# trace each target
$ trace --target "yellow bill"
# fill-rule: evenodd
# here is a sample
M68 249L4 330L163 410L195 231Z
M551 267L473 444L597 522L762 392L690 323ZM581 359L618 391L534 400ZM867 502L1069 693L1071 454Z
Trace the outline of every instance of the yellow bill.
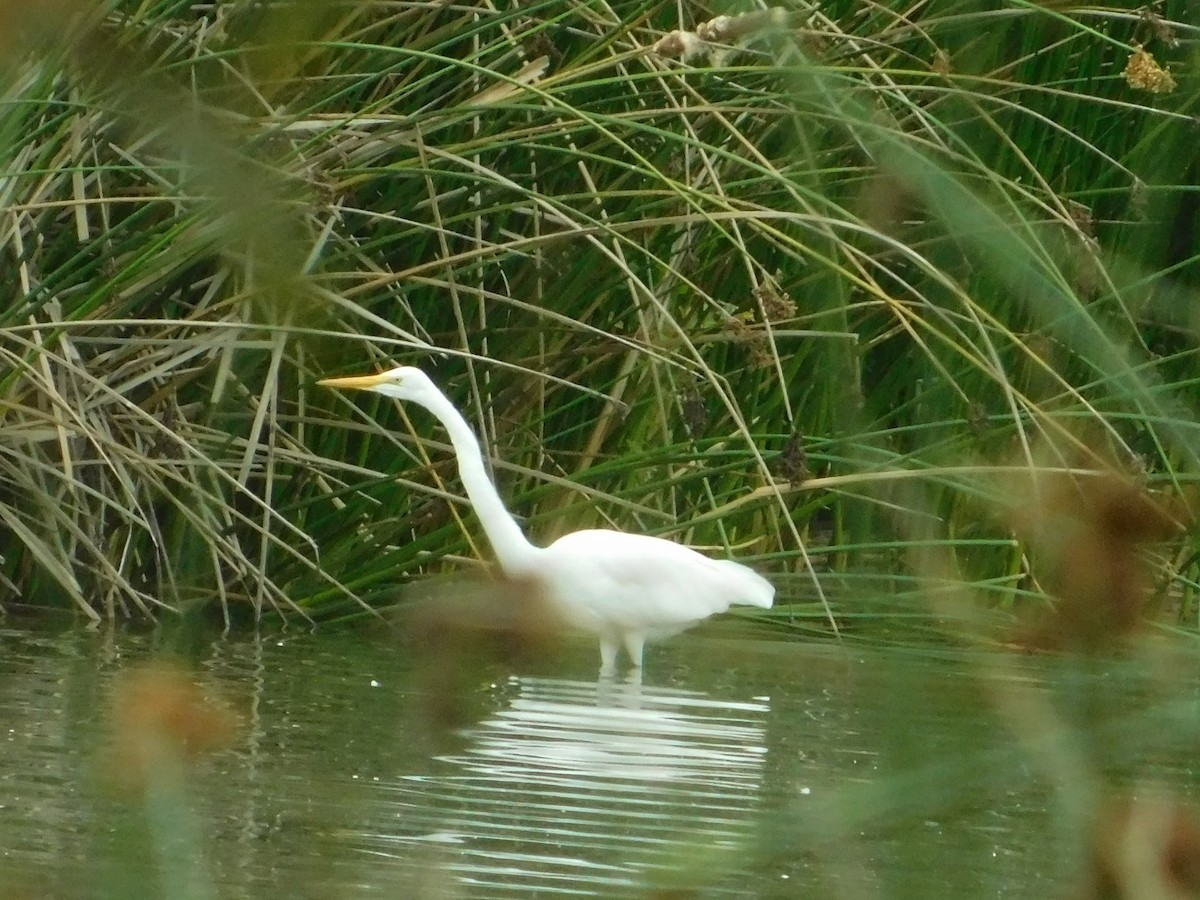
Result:
M388 378L385 372L369 375L337 377L318 380L319 385L340 389L370 389L384 382Z

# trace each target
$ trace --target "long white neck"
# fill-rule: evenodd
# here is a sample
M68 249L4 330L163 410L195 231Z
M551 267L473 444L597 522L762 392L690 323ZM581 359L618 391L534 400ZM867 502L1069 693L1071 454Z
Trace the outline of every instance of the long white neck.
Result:
M456 452L460 478L501 567L510 574L522 571L538 549L528 541L506 507L484 466L480 445L470 426L449 400L440 395L418 401L442 423Z

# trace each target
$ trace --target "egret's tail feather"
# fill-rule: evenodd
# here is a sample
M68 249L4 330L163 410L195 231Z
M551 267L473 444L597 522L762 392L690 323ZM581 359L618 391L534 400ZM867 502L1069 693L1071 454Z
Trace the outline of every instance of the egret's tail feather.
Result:
M776 588L768 580L743 564L730 560L717 560L716 563L723 568L730 569L737 576L739 592L738 597L734 602L741 605L748 605L763 608L772 608Z

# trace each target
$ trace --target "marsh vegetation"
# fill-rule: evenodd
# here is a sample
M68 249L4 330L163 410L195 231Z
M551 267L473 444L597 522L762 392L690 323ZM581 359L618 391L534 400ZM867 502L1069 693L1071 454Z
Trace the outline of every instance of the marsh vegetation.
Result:
M855 616L884 589L870 616L923 610L928 589L952 580L975 605L1004 608L1043 591L1013 509L1036 502L1038 473L1114 470L1174 504L1194 478L1193 204L1188 31L1166 3L1138 10L948 3L906 14L839 3L765 11L692 9L685 21L663 4L542 4L515 10L355 4L73 6L46 2L7 12L3 121L5 423L1 509L8 602L72 606L90 618L154 615L205 602L224 611L330 618L389 602L396 584L485 556L433 424L385 404L356 406L312 387L315 376L406 361L429 368L481 432L503 490L537 538L596 523L654 533L754 559L790 597L778 614L791 622ZM1157 560L1156 583L1191 618L1192 540L1181 530Z
M360 621L443 594L437 577L485 569L488 548L462 496L444 435L421 413L318 389L317 379L411 363L429 372L474 425L503 494L536 541L592 525L656 534L751 563L780 589L775 609L751 614L784 639L803 633L905 645L952 640L989 648L970 670L1021 748L1072 810L1059 826L1095 825L1083 896L1134 896L1150 877L1193 891L1189 871L1112 872L1110 849L1150 821L1154 862L1200 860L1200 832L1175 783L1149 814L1128 786L1152 771L1137 754L1106 760L1102 745L1128 710L1105 703L1102 670L1115 651L1135 668L1162 736L1180 722L1171 667L1196 637L1198 420L1194 30L1184 0L1134 5L966 1L710 7L633 0L472 6L416 3L84 3L36 0L0 10L0 398L0 609L57 609L94 624L130 619L179 629ZM1013 648L1068 653L1050 698L1026 686ZM455 703L484 683L474 651L441 658ZM780 800L780 835L797 837L798 808ZM822 807L822 828L846 811ZM887 816L887 797L862 801Z

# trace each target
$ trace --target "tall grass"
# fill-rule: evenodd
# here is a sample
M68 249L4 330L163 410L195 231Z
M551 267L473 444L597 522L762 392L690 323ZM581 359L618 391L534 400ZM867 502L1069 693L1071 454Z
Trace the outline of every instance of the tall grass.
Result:
M222 609L332 617L386 602L398 582L488 555L460 493L444 439L428 419L382 401L351 400L313 389L315 376L406 362L427 367L477 425L504 493L538 540L594 523L667 535L753 560L784 587L783 615L884 615L943 577L998 605L1041 590L1010 512L1037 499L1030 471L1126 469L1163 494L1180 492L1196 473L1194 281L1191 39L1180 1L1148 8L976 3L681 8L660 2L536 3L515 8L302 3L199 6L160 2L81 9L50 1L6 11L0 157L3 398L0 522L7 536L0 575L14 601L71 605L93 619L213 602ZM1180 536L1162 560L1162 578L1188 597L1196 576L1192 540ZM861 601L883 587L893 599L881 607Z

